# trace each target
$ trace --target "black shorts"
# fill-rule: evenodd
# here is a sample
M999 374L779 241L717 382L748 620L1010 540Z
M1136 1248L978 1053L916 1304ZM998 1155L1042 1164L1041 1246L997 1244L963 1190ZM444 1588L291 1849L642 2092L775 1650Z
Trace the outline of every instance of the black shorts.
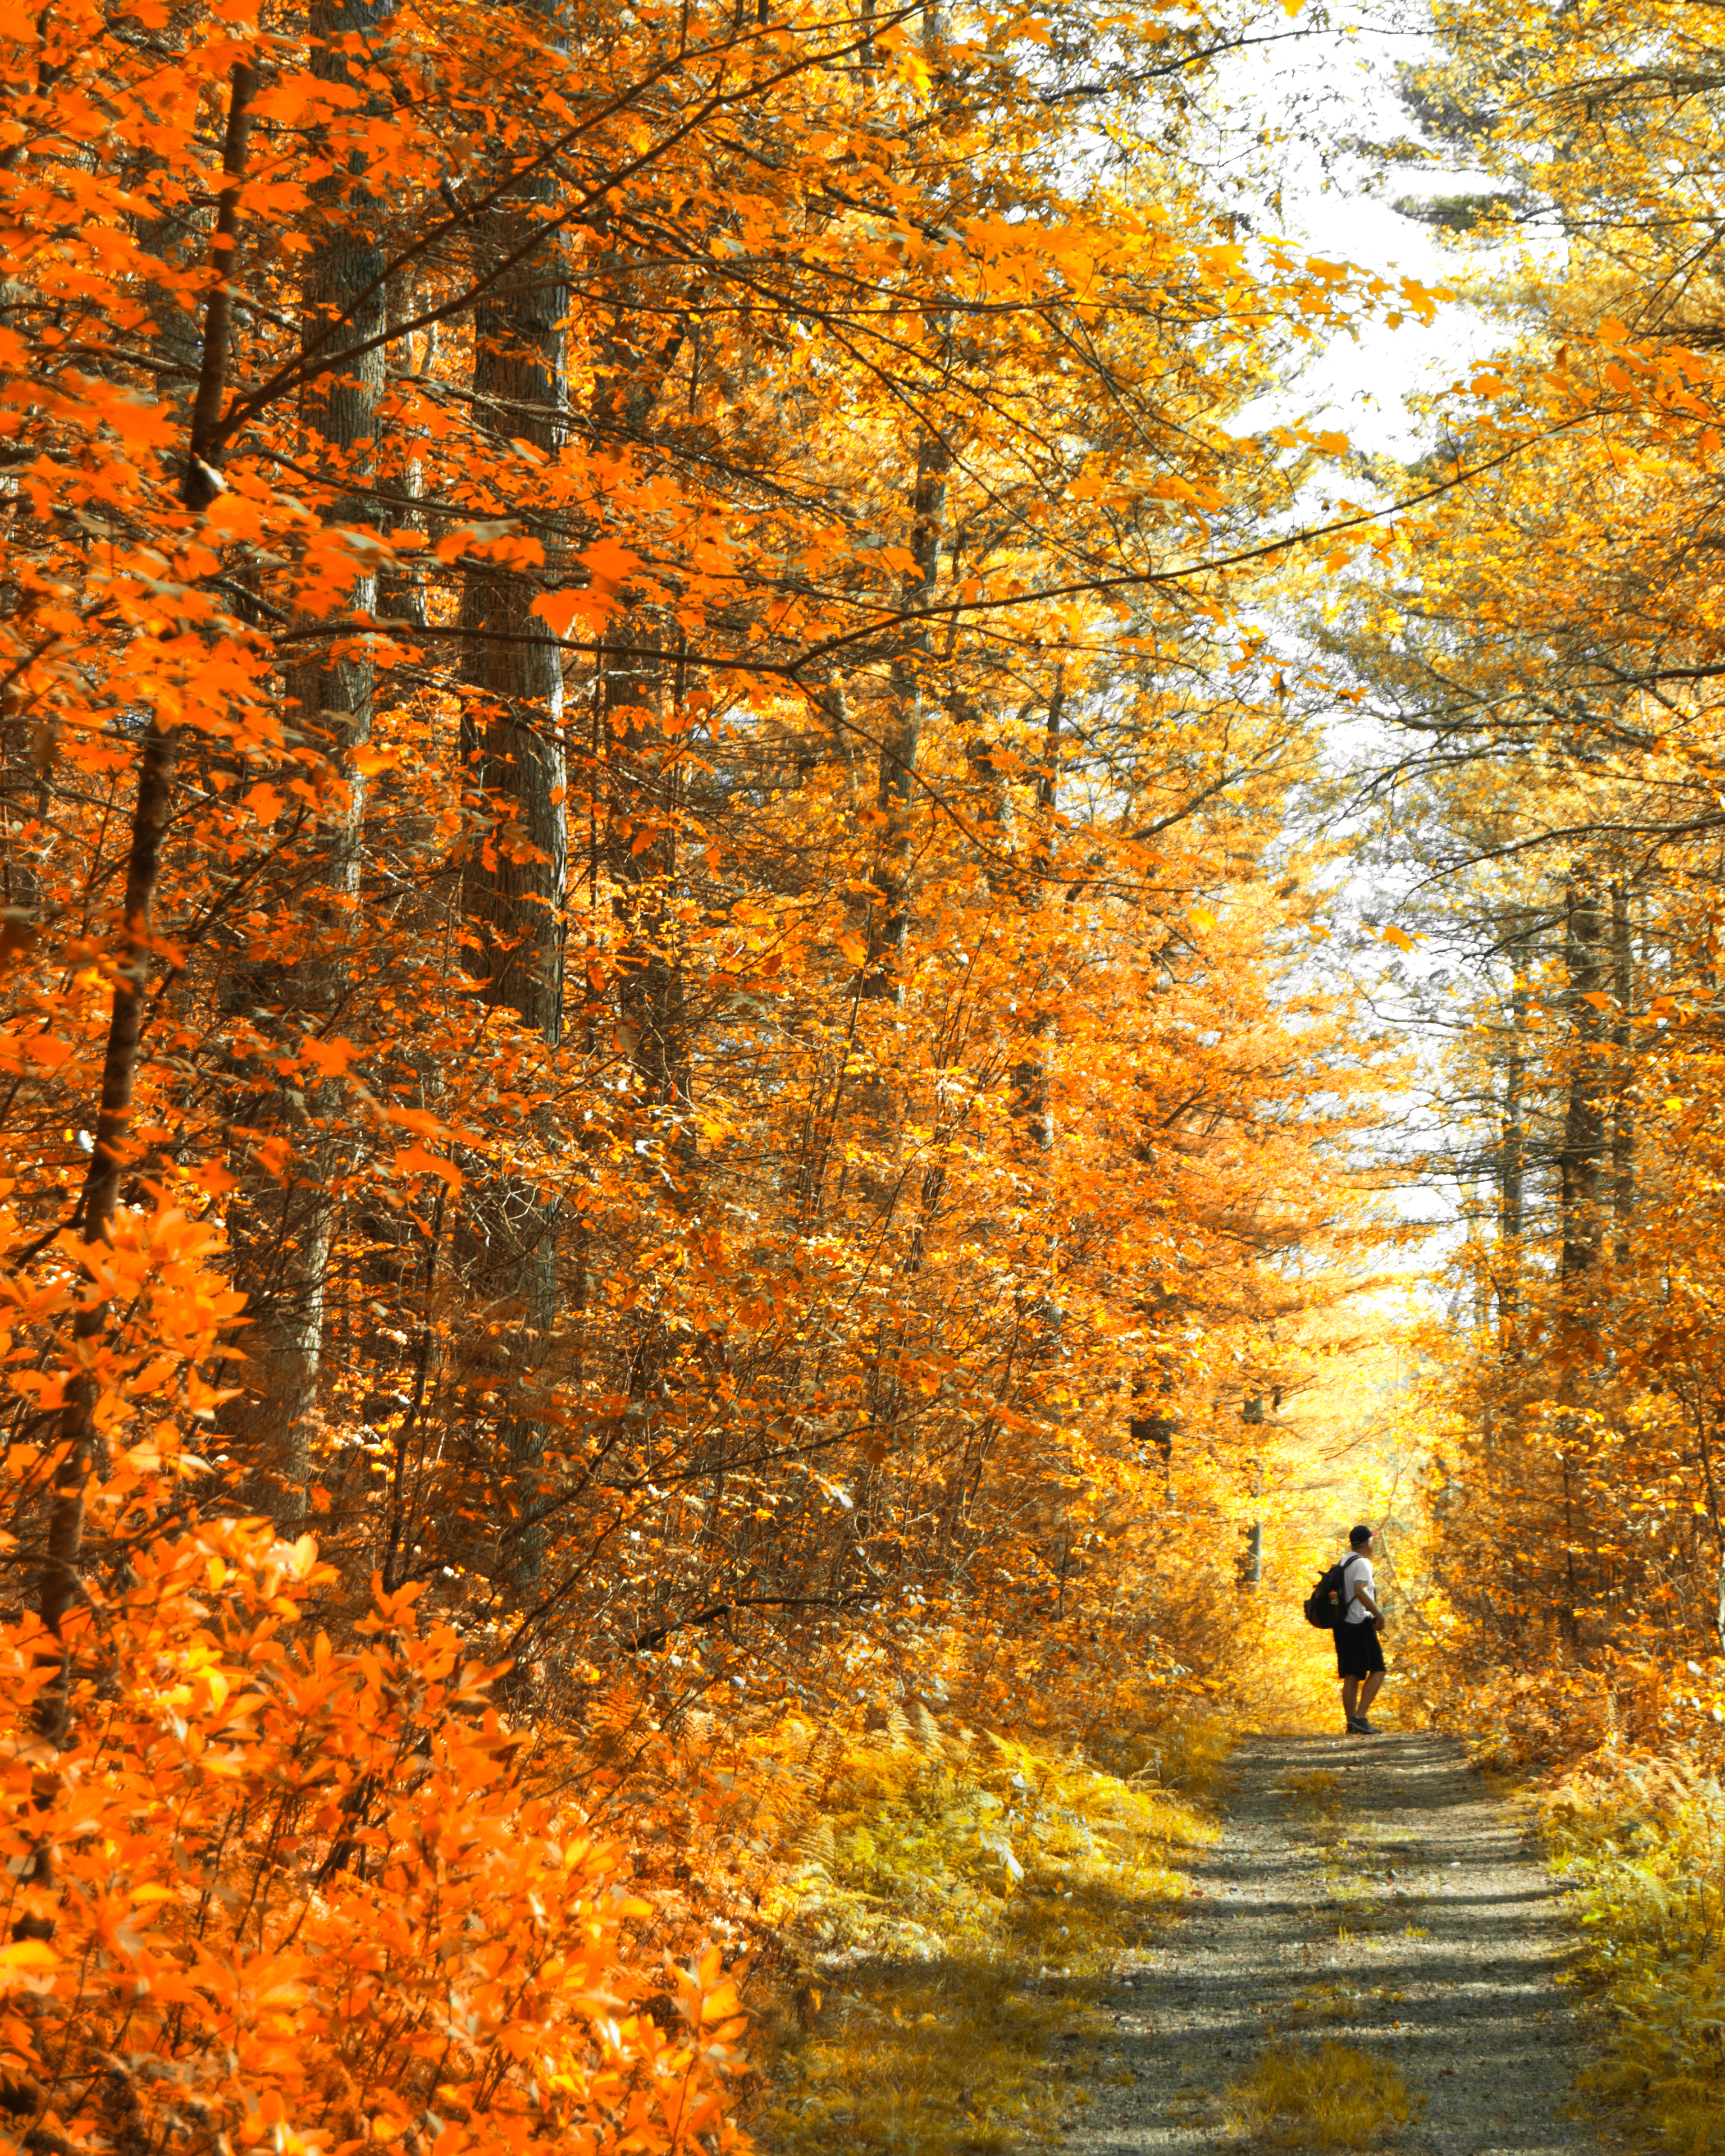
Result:
M1338 1673L1342 1677L1362 1677L1386 1669L1377 1625L1370 1620L1355 1624L1344 1620L1334 1628Z

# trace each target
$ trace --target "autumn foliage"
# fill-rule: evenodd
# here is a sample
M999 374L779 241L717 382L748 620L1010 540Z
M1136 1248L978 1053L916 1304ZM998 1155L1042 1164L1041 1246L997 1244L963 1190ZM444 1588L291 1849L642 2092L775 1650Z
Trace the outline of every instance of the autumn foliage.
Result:
M1425 932L1442 953L1452 1169L1465 1195L1452 1320L1433 1339L1445 1374L1432 1399L1440 1543L1460 1620L1492 1661L1508 1635L1538 1641L1529 1676L1574 1743L1700 1736L1725 1669L1725 1541L1721 1466L1718 947L1719 634L1710 572L1722 382L1712 324L1710 198L1695 182L1716 122L1709 101L1665 96L1717 54L1704 9L1668 10L1647 47L1621 9L1507 27L1487 9L1444 9L1442 57L1409 75L1409 100L1431 131L1489 169L1496 184L1464 222L1491 242L1471 257L1478 292L1502 321L1505 345L1439 402L1445 441L1424 472L1466 475L1399 531L1396 577L1350 599L1343 645L1399 737L1398 783L1423 813L1404 825L1399 850L1421 873ZM1507 1545L1511 1594L1476 1589ZM1517 235L1559 232L1562 249Z
M726 2147L725 2080L742 2024L716 1948L677 1976L664 2027L647 2010L665 1979L632 1966L625 1935L649 1910L624 1883L618 1849L589 1831L557 1779L497 1718L485 1666L465 1662L449 1628L414 1626L412 1588L381 1600L343 1651L297 1624L319 1570L310 1541L285 1546L256 1524L221 1521L200 1533L141 1545L88 1651L105 1701L78 1717L79 1738L48 1763L31 1740L33 1714L56 1666L23 1629L8 1645L9 1943L3 1949L8 2107L40 2118L30 2133L122 2145L475 2148Z
M1261 33L1247 15L698 8L162 5L0 16L0 824L8 1409L6 1840L13 1893L0 2103L24 2149L613 2148L714 2150L736 2143L744 1964L782 1950L756 1911L796 1811L762 1796L774 1728L914 1700L993 1724L1082 1729L1103 1696L1140 1718L1203 1666L1227 1573L1194 1586L1178 1551L1262 1521L1275 1418L1311 1373L1301 1321L1343 1298L1370 1263L1378 1038L1310 961L1328 848L1290 818L1318 778L1314 734L1269 655L1260 612L1306 438L1232 430L1277 366L1357 306L1431 313L1431 295L1240 240L1184 133L1213 54Z
M1548 1775L1546 1824L1589 1902L1588 1975L1609 2006L1617 2041L1599 2085L1631 2102L1674 2150L1720 2147L1718 1774L1725 1712L1725 1399L1719 798L1725 741L1717 570L1722 413L1717 162L1722 50L1708 9L1436 8L1437 44L1403 82L1420 135L1398 154L1487 178L1422 212L1458 234L1457 278L1496 324L1499 341L1429 406L1430 453L1394 479L1428 498L1399 522L1384 573L1328 598L1327 654L1380 717L1374 783L1394 815L1379 826L1419 947L1403 973L1404 1006L1430 1021L1439 1166L1461 1199L1443 1314L1425 1327L1421 1394L1409 1404L1428 1450L1430 1559L1404 1661L1433 1718L1477 1729L1483 1752Z

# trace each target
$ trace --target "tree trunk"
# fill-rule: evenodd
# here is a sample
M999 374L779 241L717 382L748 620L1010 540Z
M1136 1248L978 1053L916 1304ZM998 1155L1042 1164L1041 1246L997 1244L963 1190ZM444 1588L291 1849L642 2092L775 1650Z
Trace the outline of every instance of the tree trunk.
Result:
M675 732L667 729L664 706L670 697L655 629L639 608L631 615L632 651L607 654L603 696L609 741L608 765L612 800L607 822L608 872L618 930L616 1008L623 1047L633 1066L636 1101L647 1113L645 1135L668 1144L672 1158L686 1164L680 1115L689 1104L689 1076L673 892L676 874L677 778Z
M1530 941L1525 933L1511 940L1510 952L1512 968L1508 1036L1505 1055L1503 1102L1499 1150L1499 1262L1497 1291L1499 1324L1507 1334L1519 1314L1523 1235L1525 1232L1524 1183L1527 1139L1525 1091L1529 992L1527 970L1531 954Z
M93 1147L74 1224L82 1241L92 1246L110 1240L124 1168L131 1155L129 1132L140 1057L151 951L152 912L172 803L176 739L152 720L142 739L130 836L121 922ZM87 1490L97 1454L100 1348L108 1332L110 1311L91 1270L84 1268L85 1289L72 1323L72 1364L57 1436L62 1448L37 1584L37 1609L45 1630L58 1640L79 1593ZM193 402L182 494L194 513L208 506L219 487L213 465L203 454L226 384L231 279L237 264L239 197L245 167L256 73L242 62L233 71L223 151L224 182L218 204L198 386ZM56 1676L38 1703L38 1727L49 1742L64 1746L70 1732L70 1656L63 1645ZM42 1881L44 1861L39 1854L34 1877Z
M1012 1070L1013 1110L1035 1152L1045 1157L1052 1153L1055 1135L1050 1091L1050 1068L1056 1020L1050 983L1040 1007L1029 1014L1028 1046ZM1054 870L1055 823L1065 697L1064 670L1058 672L1048 702L1043 752L1039 762L1036 785L1036 815L1031 875L1024 901L1027 920L1033 920L1046 902L1046 888ZM1035 978L1036 953L1027 951L1023 962L1024 978Z
M1568 1006L1568 1096L1560 1158L1561 1273L1565 1323L1572 1327L1586 1321L1582 1293L1603 1252L1602 1183L1605 1156L1604 1070L1608 1032L1604 1008L1609 977L1604 910L1597 885L1572 883L1567 893L1565 951ZM1579 1471L1574 1450L1581 1426L1574 1414L1575 1373L1566 1358L1558 1389L1563 1407L1557 1459L1566 1589L1559 1621L1572 1651L1578 1646L1581 1587L1579 1564Z
M896 1009L902 1002L911 902L911 857L916 770L927 693L925 673L932 641L927 619L911 619L902 628L880 728L875 789L880 835L860 996L870 1004ZM896 1065L897 1022L884 1010L865 1041L872 1069L859 1087L858 1112L866 1128L872 1167L859 1171L858 1187L865 1205L875 1213L883 1236L899 1205L907 1176L901 1156L906 1088ZM899 1446L906 1403L902 1383L893 1369L899 1319L882 1316L875 1353L864 1378L865 1426L855 1478L850 1525L853 1562L866 1577L875 1570L871 1549L883 1465ZM901 577L900 603L912 615L932 604L937 588L951 450L941 437L926 427L920 436L911 501L912 566ZM927 1173L922 1179L922 1214L903 1262L916 1268L927 1214L939 1191Z
M911 907L911 859L916 773L924 709L924 672L932 643L930 623L925 618L906 624L891 671L889 704L882 725L877 788L882 834L880 860L875 879L879 895L872 917L866 988L870 996L899 1002ZM937 591L952 451L942 436L926 429L920 438L911 501L911 568L903 574L900 597L906 611L914 613L932 605Z
M562 1035L567 852L562 656L553 637L531 610L531 588L505 569L475 567L467 575L461 623L471 639L465 672L473 690L461 721L464 778L483 801L484 832L463 865L461 901L477 944L467 960L489 1006L510 1011L552 1049ZM511 1181L474 1194L481 1230L476 1282L484 1301L511 1321L496 1365L484 1371L484 1381L507 1400L501 1424L510 1522L500 1530L497 1568L504 1580L520 1587L539 1573L544 1540L536 1518L546 1429L531 1396L557 1323L557 1213L531 1183ZM476 307L474 384L477 417L495 432L554 454L564 438L568 393L563 320L569 309L568 288L556 277L559 243L553 239L518 261ZM550 181L522 190L522 206L488 219L480 243L501 254L521 244L537 202L549 198Z
M285 1101L304 1173L239 1226L240 1271L252 1294L253 1322L245 1334L250 1397L236 1419L262 1498L284 1522L304 1514L319 1416L341 1144L318 1134L318 1125L339 1112L340 1087L307 1087L301 1108ZM301 392L305 461L339 489L321 510L326 524L348 527L377 521L366 482L374 475L387 353L375 341L386 328L385 252L377 235L383 204L365 186L363 158L356 151L311 187L300 339L305 362L324 363ZM254 1000L286 1006L306 1033L318 1032L341 1004L349 973L341 950L353 933L361 883L366 781L354 758L370 737L376 680L370 660L338 649L290 670L287 686L300 730L324 752L334 788L316 832L316 902L324 931L318 957L258 986ZM310 12L310 69L316 80L359 90L363 64L344 48L355 34L372 44L394 13L394 0L316 0ZM373 613L378 606L376 574L361 568L342 594L342 609Z
M1589 883L1568 888L1565 944L1569 1027L1567 1108L1561 1152L1562 1276L1566 1283L1577 1282L1593 1270L1602 1252L1601 1176L1605 1144L1604 1051L1608 1032L1602 1003L1608 986L1604 913L1598 888Z
M75 1224L84 1243L94 1246L110 1240L123 1170L133 1155L128 1132L134 1098L150 963L151 912L172 802L174 740L152 721L143 742L131 834L121 927L94 1143ZM86 1489L96 1456L100 1347L109 1328L109 1302L88 1266L72 1329L73 1365L58 1432L63 1454L56 1475L38 1599L39 1613L45 1629L58 1640L79 1590ZM63 1650L58 1676L39 1706L39 1727L49 1741L64 1746L69 1731L69 1657Z
M219 196L211 244L212 285L205 305L199 373L190 416L187 459L181 494L187 506L196 513L207 508L222 490L216 442L228 373L234 283L238 271L240 193L248 158L253 100L258 87L258 74L249 63L238 62L232 71L229 109L224 135L223 160L224 182Z
M532 589L509 572L480 567L468 572L461 624L473 639L467 673L477 692L464 714L462 737L465 777L485 798L489 833L464 865L463 909L477 930L478 947L470 962L489 1004L511 1010L552 1046L561 1040L563 1003L562 913L567 878L562 655L547 628L530 613ZM562 440L567 382L561 320L568 305L567 287L546 283L547 263L537 254L514 266L511 286L487 295L476 310L474 387L479 412L495 430L552 452Z
M1615 1051L1610 1123L1611 1185L1614 1263L1620 1268L1627 1265L1630 1254L1630 1230L1635 1197L1635 1101L1634 1049L1635 983L1630 891L1619 882L1611 887L1613 993L1615 1009L1611 1034Z

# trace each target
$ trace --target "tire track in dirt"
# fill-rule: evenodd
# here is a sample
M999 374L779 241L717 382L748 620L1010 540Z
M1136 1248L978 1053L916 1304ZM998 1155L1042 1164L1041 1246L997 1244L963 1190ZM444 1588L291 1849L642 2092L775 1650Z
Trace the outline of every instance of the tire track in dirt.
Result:
M1183 2156L1240 2143L1226 2094L1277 2043L1314 2049L1326 2038L1394 2066L1414 2101L1414 2115L1386 2144L1424 2156L1591 2156L1627 2139L1576 2083L1591 2054L1577 1994L1553 1980L1577 1942L1555 1884L1512 1811L1467 1768L1459 1739L1425 1733L1358 1739L1269 1736L1245 1744L1233 1761L1221 1837L1192 1867L1194 1897L1159 1943L1128 1957L1101 2013L1111 2033L1080 2037L1092 2066L1088 2108L1063 2121L1065 2156L1122 2156L1142 2150ZM1276 2132L1276 2146L1305 2146Z

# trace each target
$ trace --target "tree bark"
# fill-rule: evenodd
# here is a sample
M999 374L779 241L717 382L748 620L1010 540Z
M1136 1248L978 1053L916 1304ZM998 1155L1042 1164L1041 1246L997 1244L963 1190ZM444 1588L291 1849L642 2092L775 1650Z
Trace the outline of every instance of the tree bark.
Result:
M891 670L890 699L881 732L876 803L881 821L881 852L875 880L880 894L871 922L866 987L870 996L897 1003L901 998L911 905L911 857L916 774L924 709L924 672L931 646L930 623L925 619L907 624ZM926 427L921 436L911 502L912 567L902 575L900 597L906 611L915 613L932 605L937 590L952 451L943 436Z
M340 1105L340 1088L312 1086L287 1115L306 1173L254 1209L242 1235L241 1269L252 1293L253 1322L246 1334L250 1397L235 1417L261 1497L284 1522L304 1512L319 1419L341 1148L316 1129ZM301 352L328 363L305 383L300 405L305 461L336 490L321 511L324 523L340 528L376 522L367 484L374 476L387 356L377 340L386 327L382 200L364 184L364 160L356 151L310 188L310 234L302 298ZM370 660L337 646L288 672L287 688L302 731L324 751L334 788L316 834L317 908L324 932L318 956L269 983L255 999L291 1009L305 1032L318 1032L339 1006L349 978L342 949L353 935L361 882L367 781L354 757L371 737L376 682ZM358 90L362 81L347 38L372 40L394 15L394 0L316 0L310 12L310 72L318 80ZM378 601L376 572L360 567L346 588L344 610L372 614Z
M473 690L461 721L465 778L482 803L483 832L462 867L461 905L475 935L468 961L489 1006L510 1011L552 1049L562 1039L567 857L562 661L552 633L531 611L531 588L505 569L475 565L466 575L461 624L472 638L465 672ZM499 1531L498 1574L517 1588L536 1576L543 1562L543 1536L536 1522L546 1429L530 1396L559 1319L556 1212L531 1183L511 1180L474 1194L482 1233L477 1272L484 1299L511 1318L499 1367L485 1370L485 1381L508 1399L501 1430L509 1520ZM563 439L568 398L563 319L569 307L567 288L553 275L558 243L553 239L513 266L507 283L488 292L476 309L474 383L478 417L495 432L553 454ZM549 180L522 190L521 207L489 218L480 244L511 252L526 235L536 203L551 198Z
M1056 1018L1051 997L1047 994L1029 1017L1027 1049L1014 1065L1011 1075L1014 1112L1035 1152L1045 1158L1053 1152L1055 1132L1050 1091L1050 1070ZM1024 899L1026 916L1033 918L1046 902L1046 890L1054 869L1055 823L1065 691L1064 671L1058 672L1048 701L1044 745L1037 771L1034 847L1029 886ZM1024 978L1033 978L1035 954L1025 953Z
M1606 915L1599 887L1590 880L1571 883L1567 893L1565 949L1568 1011L1567 1105L1560 1156L1561 1275L1564 1323L1571 1328L1584 1322L1584 1291L1603 1253L1604 1224L1601 1201L1606 1135L1604 1098L1609 970ZM1559 1620L1572 1652L1579 1645L1579 1592L1577 1443L1580 1426L1574 1414L1574 1373L1566 1358L1558 1390L1563 1408L1557 1456L1566 1589Z
M150 963L151 913L172 801L175 739L152 721L143 742L130 839L121 927L93 1148L74 1224L87 1246L110 1241L123 1170L133 1154L128 1132L134 1100ZM56 1473L37 1606L44 1627L59 1640L79 1590L86 1491L96 1457L100 1353L109 1327L109 1301L88 1263L72 1328L72 1366L58 1432L62 1455ZM69 1733L70 1658L63 1645L57 1674L39 1707L39 1726L48 1740L63 1747Z
M478 947L470 960L489 1004L511 1010L552 1046L562 1038L563 999L562 911L567 880L562 656L548 629L530 612L531 588L509 572L477 566L467 573L462 624L474 638L467 675L476 690L463 720L463 750L468 782L484 793L490 830L463 868L463 909L476 929ZM545 263L535 255L516 266L513 285L488 295L476 309L474 388L480 411L495 430L553 452L562 439L567 388L562 317L568 305L566 288L545 282Z
M92 1152L74 1223L88 1245L110 1241L124 1169L132 1154L129 1132L142 1041L153 907L172 804L176 738L151 718L142 739L130 834L120 937ZM62 1643L56 1674L37 1706L38 1727L49 1741L64 1747L70 1732L70 1661L63 1637L65 1620L80 1594L87 1489L97 1455L100 1351L110 1326L109 1303L88 1265L71 1334L72 1366L57 1433L61 1450L37 1584L37 1611L46 1630ZM237 260L239 193L244 174L256 73L241 62L234 67L223 148L223 179L212 241L213 285L206 301L199 377L192 411L182 490L184 505L194 513L208 506L220 489L219 475L205 452L225 391L231 313L231 280Z
M1525 1086L1527 1067L1526 1040L1529 1008L1527 965L1532 954L1529 939L1525 933L1512 939L1509 947L1512 970L1499 1152L1499 1261L1497 1297L1500 1327L1507 1331L1513 1326L1520 1311L1522 1242L1525 1233L1524 1183L1527 1142Z
M1630 1234L1635 1198L1635 1106L1634 1034L1635 993L1630 892L1620 881L1611 887L1613 995L1615 1007L1612 1029L1615 1053L1610 1122L1611 1188L1614 1264L1620 1268L1627 1265L1631 1253Z
M238 62L232 71L229 107L223 151L223 185L219 194L211 249L211 267L215 280L206 300L198 382L193 402L182 494L186 506L195 512L206 509L223 489L216 443L228 367L234 279L238 269L240 193L247 164L253 100L258 87L258 72L248 63Z
M1568 1099L1561 1153L1562 1277L1566 1283L1577 1282L1593 1270L1601 1254L1603 1235L1600 1183L1605 1145L1604 1075L1602 1060L1608 1032L1602 1004L1609 981L1605 946L1605 916L1598 886L1586 883L1570 886L1568 896L1565 947L1568 1010Z

